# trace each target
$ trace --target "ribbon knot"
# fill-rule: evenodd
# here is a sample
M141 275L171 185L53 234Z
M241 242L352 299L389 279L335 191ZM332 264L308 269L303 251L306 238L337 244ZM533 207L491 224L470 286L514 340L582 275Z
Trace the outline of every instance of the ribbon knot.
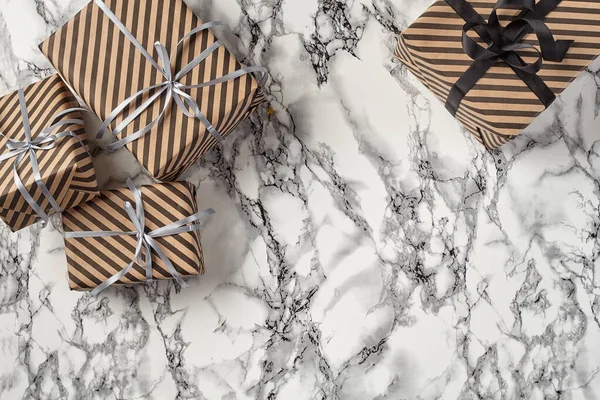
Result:
M188 33L177 43L171 55L165 46L158 41L153 44L158 55L158 62L144 47L102 0L94 0L96 4L133 45L137 48L150 64L162 74L164 81L138 91L118 105L102 124L97 134L98 139L102 137L104 132L117 118L120 114L139 98L145 94L150 94L149 98L145 101L118 124L111 132L114 137L118 136L137 118L163 96L165 100L161 111L154 120L139 130L108 146L108 150L117 150L141 138L153 129L162 120L174 101L179 109L188 117L198 119L218 142L225 140L202 112L196 100L184 91L213 86L229 81L250 73L261 72L266 77L266 69L262 67L247 67L213 80L195 85L186 85L179 82L221 46L221 42L217 40L203 51L189 63L176 72L171 69L177 59L177 53L185 41L195 35L210 28L224 26L223 22L215 21L202 24Z
M55 147L58 139L56 135L51 135L47 136L40 136L35 139L31 140L19 141L12 139L8 139L6 146L9 150L13 150L25 152L31 150L50 150Z
M70 108L63 111L56 115L52 125L41 132L36 138L32 138L32 132L25 100L24 91L20 88L18 94L25 138L25 140L19 141L14 139L8 138L5 146L10 152L0 155L0 163L15 158L13 165L13 180L17 188L25 200L43 222L44 225L49 221L49 216L33 198L23 183L18 172L19 167L28 154L34 179L36 184L53 209L59 214L63 211L45 184L41 175L37 155L37 151L47 151L53 149L60 138L72 137L76 139L81 147L90 155L82 140L73 131L67 131L56 134L52 134L56 129L63 126L75 124L83 125L84 121L80 119L68 119L60 120L65 116L71 113L79 111L88 111L83 108ZM1 132L0 137L5 137Z
M455 116L462 101L466 95L497 61L502 60L521 78L547 108L554 101L555 96L551 89L536 75L541 69L544 61L563 62L573 42L572 40L556 40L548 26L543 21L547 14L556 8L561 0L541 0L536 5L535 0L498 0L486 22L466 0L445 0L466 22L463 27L462 38L462 46L464 51L474 62L452 87L446 103L446 108ZM500 23L497 12L500 8L521 10L520 14L504 28ZM539 48L523 42L524 38L531 33L535 33L539 44ZM481 44L468 34L472 29L487 46ZM535 56L535 62L527 63L522 57Z
M127 236L135 237L137 242L133 260L129 265L105 281L92 291L92 295L96 295L123 278L131 271L136 263L145 268L146 281L153 281L153 265L152 256L153 252L161 259L174 279L183 287L188 286L155 239L170 236L174 236L182 233L199 231L202 227L201 220L206 217L215 213L212 209L202 211L176 222L155 230L148 232L146 225L146 220L141 189L135 186L129 177L126 184L133 195L135 206L130 201L124 202L124 208L133 225L135 230L130 232L111 231L91 232L65 232L65 238L93 238Z

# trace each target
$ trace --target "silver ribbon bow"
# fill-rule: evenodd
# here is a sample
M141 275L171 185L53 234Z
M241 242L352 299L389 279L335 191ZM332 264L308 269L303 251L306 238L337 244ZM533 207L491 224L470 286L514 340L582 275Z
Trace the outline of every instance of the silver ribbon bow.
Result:
M106 119L98 131L97 138L101 138L104 132L127 107L138 98L148 92L155 91L149 98L111 131L114 137L118 136L124 129L163 96L166 96L164 105L157 118L141 129L108 146L109 150L117 150L140 138L152 130L163 118L173 101L186 116L200 120L211 134L219 141L223 141L222 137L202 112L196 101L188 94L184 90L194 89L212 86L229 81L250 73L261 72L267 78L267 70L263 67L246 67L224 76L204 83L193 85L185 85L179 82L223 44L217 40L178 72L172 71L171 62L176 55L179 48L185 40L207 29L219 26L224 26L223 22L214 21L203 24L186 34L178 43L170 58L168 51L164 45L157 41L155 45L160 63L156 61L102 0L94 0L97 5L123 34L164 77L164 82L143 89L135 93L118 105Z
M135 231L126 232L112 231L86 232L65 232L65 238L93 238L127 236L136 236L137 244L133 261L126 267L95 288L91 293L95 296L127 275L132 269L136 263L141 266L145 266L146 280L152 282L153 274L152 249L163 262L175 280L183 287L187 287L186 283L158 244L155 239L190 232L199 231L203 225L199 221L206 217L215 213L212 209L202 211L176 222L150 232L146 232L146 222L141 189L137 188L129 178L126 183L133 194L135 202L135 209L130 202L124 202L124 208L134 226Z
M25 187L19 175L18 169L28 154L31 165L34 179L37 185L54 210L59 214L63 211L47 187L42 178L37 156L37 151L47 151L53 149L60 138L72 137L76 139L82 148L89 154L88 150L78 135L71 131L62 132L58 134L51 134L58 128L62 126L74 124L84 125L84 121L80 119L71 119L59 120L64 116L77 111L88 111L83 108L71 108L63 111L56 115L52 125L44 130L34 140L32 137L31 127L28 114L23 90L21 88L18 93L25 137L25 141L19 141L9 138L5 145L9 152L0 156L0 163L15 158L13 166L13 179L19 191L24 199L46 225L50 217L33 198ZM6 137L1 132L0 137Z

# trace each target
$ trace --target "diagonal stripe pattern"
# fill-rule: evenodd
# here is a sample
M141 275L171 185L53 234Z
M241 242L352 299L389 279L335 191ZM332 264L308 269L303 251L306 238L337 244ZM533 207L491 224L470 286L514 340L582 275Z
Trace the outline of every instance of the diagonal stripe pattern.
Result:
M98 7L95 2L91 2L66 24L40 45L42 51L66 80L97 115L103 120L122 102L137 91L162 82L163 78ZM126 146L156 179L165 181L174 180L205 153L218 143L200 121L187 117L174 104L163 119L148 135ZM171 51L185 34L202 23L181 0L105 0L106 4L149 53L155 55L154 42L159 41ZM252 75L246 75L212 87L188 90L189 95L196 99L200 109L224 138L266 99ZM222 46L180 82L186 85L197 84L224 76L242 68L226 47ZM179 70L216 41L213 33L208 30L185 41L172 66L173 70ZM123 133L121 138L137 131L157 117L164 105L164 98L134 121ZM110 128L115 127L154 93L149 92L142 96L114 121Z
M97 194L98 188L92 160L76 138L70 137L57 140L56 147L51 150L37 153L40 170L45 183L60 207L66 209L91 199ZM44 80L24 88L24 95L33 136L52 125L57 114L70 108L78 107L79 103L57 74ZM13 161L0 163L0 216L13 231L18 231L36 222L40 218L27 203L15 185L13 178ZM24 140L25 136L23 120L19 105L18 92L0 98L0 130L5 136L0 138L0 155L10 152L6 145L9 139ZM31 164L25 160L19 166L18 173L27 191L46 213L53 213L53 208L36 183ZM87 144L84 127L78 124L66 124L55 132L73 131L85 145ZM81 120L81 112L75 111L64 116L59 120Z
M465 22L445 1L437 1L407 29L400 36L395 55L408 69L440 99L445 102L452 87L474 61L464 53L462 46L462 28ZM495 149L513 139L544 110L544 106L527 85L504 62L497 62L465 97L456 116L475 137L489 149ZM575 41L562 63L545 61L538 74L556 95L560 94L579 73L600 54L600 0L564 0L548 16L544 21L552 31L555 38ZM479 0L469 2L481 16L487 19L497 0ZM519 11L502 9L497 12L503 25L514 19ZM539 47L535 34L529 34L522 42ZM523 52L523 59L527 62L533 62L537 57L533 51ZM469 36L479 43L483 41L472 32Z
M116 236L118 237L80 238L65 238L70 288L76 290L92 290L123 269L135 259L137 239L131 236ZM104 191L93 200L63 213L63 224L65 232L110 231L127 232L136 230L124 207L125 202L136 202L130 189L123 188L110 191ZM166 183L141 187L147 231L153 231L198 213L195 187L188 183ZM204 274L204 264L200 238L198 231L155 239L157 243L182 277ZM136 264L130 272L116 284L132 284L147 281L144 266ZM152 252L153 278L164 280L173 278L161 258Z

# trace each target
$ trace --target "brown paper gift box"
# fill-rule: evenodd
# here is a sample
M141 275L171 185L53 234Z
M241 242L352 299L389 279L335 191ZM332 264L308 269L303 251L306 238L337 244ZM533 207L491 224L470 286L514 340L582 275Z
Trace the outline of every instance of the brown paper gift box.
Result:
M163 77L96 5L93 0L65 25L39 46L64 78L103 121L123 101L140 90L163 81ZM164 181L172 181L214 146L217 142L200 121L187 117L174 104L162 122L144 137L126 146L155 178ZM159 40L171 52L183 36L202 23L185 4L182 0L105 0L106 4L154 58L158 59L153 44ZM202 112L224 138L264 101L264 96L255 79L249 74L234 80L211 87L186 91L196 100ZM186 84L198 84L226 75L242 67L225 47L221 47L179 82ZM171 65L176 72L217 40L210 31L205 31L184 42L177 65ZM150 112L146 112L126 129L121 138L135 132L156 118L164 104L157 100ZM121 115L111 127L124 119Z
M43 181L61 208L67 209L94 198L98 189L92 159L74 136L58 139L55 147L50 150L36 152ZM49 78L26 87L24 93L33 139L37 137L41 131L51 126L57 114L70 108L79 107L79 103L57 74ZM0 216L14 232L36 223L39 217L22 196L13 179L14 158L0 162ZM10 152L6 145L9 139L18 140L26 140L18 93L18 91L0 98L0 132L6 136L0 138L0 156ZM28 192L47 214L51 214L53 209L35 182L29 157L25 157L18 167L19 176ZM86 136L84 127L76 123L59 127L54 133L72 131L86 144ZM81 112L75 111L63 117L63 119L81 119Z
M464 20L444 1L437 1L429 9L401 34L395 55L426 86L440 99L445 102L452 86L474 61L463 52L461 39ZM545 108L537 97L506 63L498 61L465 97L456 116L475 137L489 149L494 149L513 139L537 117ZM537 74L552 90L558 96L579 73L600 54L598 39L600 32L600 1L585 1L564 0L544 20L556 39L572 39L574 43L561 63L544 61L542 69ZM487 20L497 0L468 1L482 17ZM498 13L503 26L517 15L520 11L500 9ZM534 33L525 37L523 42L540 48ZM483 43L477 34L470 32L470 36ZM527 62L535 61L535 57L522 57Z
M134 258L137 241L133 235L101 238L65 238L70 288L76 290L91 290L128 266ZM124 208L124 203L128 201L135 204L132 192L127 188L101 192L99 196L87 203L74 208L63 213L64 232L114 231L123 232L136 231ZM198 213L195 187L188 183L166 183L141 187L147 230L153 231ZM197 231L155 239L161 249L172 263L182 277L204 274L204 266L200 235ZM164 280L172 278L163 261L152 251L153 278ZM116 284L129 284L140 283L146 280L144 267L136 264L130 273Z

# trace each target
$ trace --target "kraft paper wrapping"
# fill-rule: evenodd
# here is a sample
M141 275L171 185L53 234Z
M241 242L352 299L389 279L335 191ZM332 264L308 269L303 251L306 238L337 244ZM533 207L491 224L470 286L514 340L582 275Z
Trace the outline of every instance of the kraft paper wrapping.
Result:
M132 235L100 238L65 238L70 286L72 290L89 290L93 289L127 266L134 259L137 241ZM114 231L123 232L136 231L124 208L124 203L128 201L135 204L132 192L127 188L108 191L104 191L92 201L69 210L63 214L64 232L93 231ZM165 226L197 213L196 192L195 187L188 183L166 183L141 187L147 230L151 231ZM200 234L196 231L156 239L157 243L182 277L196 276L204 273L204 265ZM162 280L173 279L163 261L152 251L153 271L153 278ZM130 273L116 284L134 284L146 281L144 266L136 264Z
M39 46L64 78L96 114L103 120L123 101L141 89L163 82L163 77L96 5L92 1L65 25ZM143 138L128 145L128 149L154 177L162 181L172 181L214 146L217 142L200 121L187 117L173 104L163 121ZM183 36L202 23L182 0L106 0L105 3L155 59L158 59L153 43L160 41L171 52ZM223 137L227 136L265 100L257 82L250 74L212 87L186 91L196 100L202 111ZM186 84L199 84L235 71L242 67L225 47L221 47L179 82ZM184 42L172 67L176 72L216 41L211 31L205 31ZM164 102L156 101L150 111L143 114L122 133L121 138L137 131L157 117ZM128 110L133 110L151 95L147 94ZM127 116L126 112L111 125L112 129Z
M499 60L465 97L456 116L473 135L489 149L495 149L513 139L537 117L546 108L536 96L508 65ZM438 1L401 34L395 55L426 86L444 103L452 86L474 61L463 52L461 39L464 22L445 1ZM560 94L576 76L600 54L598 39L600 32L600 1L584 1L564 0L544 20L556 39L570 39L575 41L562 63L545 61L538 74L556 95ZM468 1L486 21L497 1L493 0ZM498 13L503 26L517 15L520 11L500 9ZM535 34L528 34L523 42L540 48ZM534 51L528 51L529 56L523 57L526 62L535 62ZM480 43L484 43L475 33L470 32L469 36L474 38Z
M67 209L92 199L97 193L98 189L93 163L91 158L75 137L66 137L58 140L55 147L50 150L36 152L42 179L61 208ZM24 92L33 138L39 135L41 131L51 126L55 120L55 116L62 111L79 106L78 102L57 74L25 88ZM14 158L0 163L0 216L13 232L34 224L39 218L20 193L13 179ZM24 126L17 91L0 99L0 132L6 136L0 138L0 156L11 152L6 146L8 139L25 140ZM54 210L35 182L29 157L25 157L18 169L19 176L28 192L47 214L51 214ZM86 144L86 136L84 127L77 124L69 124L59 128L52 133L72 131ZM60 120L73 119L81 119L81 112L75 111L64 116Z

